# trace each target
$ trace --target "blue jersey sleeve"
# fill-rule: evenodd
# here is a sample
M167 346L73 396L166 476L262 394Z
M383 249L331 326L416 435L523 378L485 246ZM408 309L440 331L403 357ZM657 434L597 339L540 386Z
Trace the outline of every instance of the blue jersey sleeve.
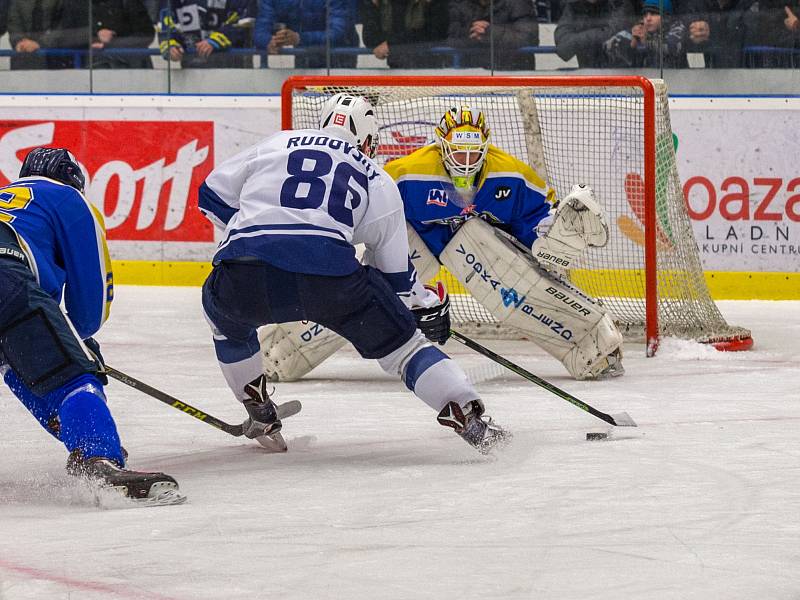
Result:
M529 248L537 237L536 226L549 212L551 206L546 197L538 191L532 189L523 183L520 183L515 205L513 217L510 222L512 235Z
M265 50L271 40L274 27L274 11L273 0L259 0L258 9L254 31L254 46L259 49Z
M330 4L328 15L328 26L326 30L316 31L306 31L300 32L301 45L306 46L317 46L324 45L329 37L331 45L339 45L344 42L349 25L352 27L349 16L350 12L346 0L329 0Z
M58 249L65 273L64 302L68 316L82 339L90 337L96 333L108 317L113 296L113 277L102 215L79 192L64 186L62 203L57 212L56 235Z

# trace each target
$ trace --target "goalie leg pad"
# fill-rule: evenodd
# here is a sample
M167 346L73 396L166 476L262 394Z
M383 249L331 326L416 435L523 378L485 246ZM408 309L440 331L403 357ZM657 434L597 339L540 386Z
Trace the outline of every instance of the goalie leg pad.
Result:
M347 344L347 340L330 329L309 320L289 323L267 325L259 331L259 339L264 370L270 381L295 381L304 376L341 348Z
M471 219L462 226L441 254L442 262L481 304L500 322L522 331L546 351L559 360L576 379L592 379L608 370L611 363L617 365L616 373L622 372L619 360L623 339L610 314L601 306L580 291L541 268L531 256L524 254L499 231L479 219Z
M440 263L427 247L424 242L410 224L406 223L407 227L409 246L409 257L413 265L417 272L419 280L423 283L425 283L436 277L440 269Z

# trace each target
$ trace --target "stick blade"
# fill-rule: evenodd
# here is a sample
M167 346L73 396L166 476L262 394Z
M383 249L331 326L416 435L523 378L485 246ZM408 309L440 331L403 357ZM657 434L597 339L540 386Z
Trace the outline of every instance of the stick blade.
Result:
M277 412L278 418L282 420L295 415L299 413L302 409L302 405L300 401L296 400L293 400L277 405Z
M288 448L285 440L279 431L273 434L256 437L256 441L266 450L271 453L282 453L287 452Z
M634 420L625 412L615 414L611 415L614 420L614 425L622 427L638 427Z

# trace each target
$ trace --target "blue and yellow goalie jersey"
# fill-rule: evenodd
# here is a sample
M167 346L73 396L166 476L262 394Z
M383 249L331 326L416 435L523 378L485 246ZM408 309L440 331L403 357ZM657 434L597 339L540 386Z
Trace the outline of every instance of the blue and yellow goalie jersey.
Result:
M454 227L440 221L466 214L465 208L481 215L494 225L508 232L529 248L536 238L535 226L547 215L556 193L527 165L496 147L490 146L477 182L474 196L467 198L453 184L443 165L438 146L433 144L419 149L407 156L388 163L385 168L398 185L404 203L406 219L417 232L434 255L438 257L454 234Z
M107 318L113 298L113 279L102 214L80 193L70 186L43 177L24 177L0 189L0 221L12 227L29 259L30 265L43 290L59 303L63 299L67 313L81 338L85 339L95 334Z

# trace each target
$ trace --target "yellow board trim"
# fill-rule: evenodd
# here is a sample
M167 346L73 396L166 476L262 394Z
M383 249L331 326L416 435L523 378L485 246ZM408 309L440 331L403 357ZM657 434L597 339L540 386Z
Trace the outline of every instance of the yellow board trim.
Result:
M188 286L200 286L204 282L211 270L211 264L202 262L156 261L112 261L115 284L132 285Z
M718 300L800 300L800 273L760 272L727 272L709 271L704 273L706 282L713 299ZM572 270L570 279L578 287L597 297L623 296L619 291L619 285L612 287L611 282L618 283L622 280L627 281L625 297L644 298L644 270ZM670 289L674 289L677 296L681 296L683 287L679 273L664 273L661 278L660 289L662 294L669 295ZM442 267L436 278L444 280L451 294L467 294L465 288Z
M706 282L713 298L719 300L800 300L800 273L758 272L730 272L708 271L705 275ZM115 284L134 285L201 286L211 271L211 263L170 261L113 261L114 278ZM583 271L572 272L572 282L598 296L620 295L610 290L607 282L624 278L631 282L631 289L643 291L643 271L625 270ZM467 291L452 278L447 277L450 294L463 294ZM445 278L446 271L443 267L436 279ZM669 287L665 276L661 293ZM633 296L641 297L640 293L633 292Z

